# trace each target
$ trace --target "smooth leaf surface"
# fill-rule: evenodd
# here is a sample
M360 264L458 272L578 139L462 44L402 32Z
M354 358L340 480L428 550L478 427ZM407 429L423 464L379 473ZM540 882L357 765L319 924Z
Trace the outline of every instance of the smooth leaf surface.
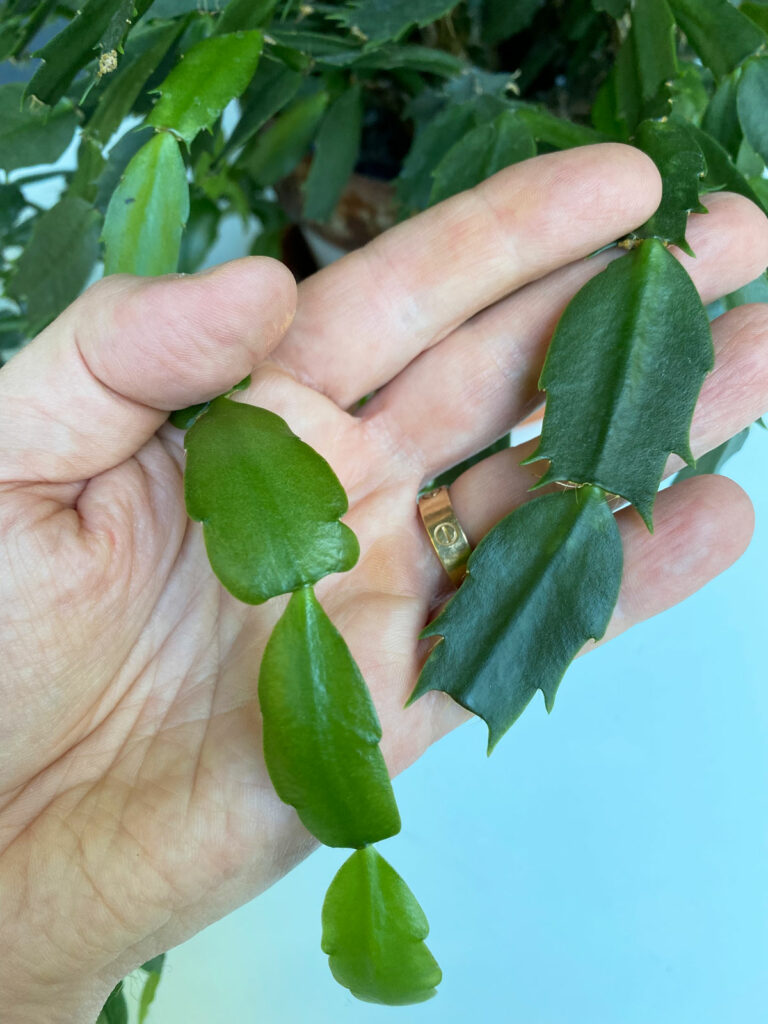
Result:
M309 96L300 98L283 112L267 129L259 134L242 154L241 161L256 183L263 187L273 185L288 175L295 167L304 155L312 141L329 99L327 92L321 90Z
M82 198L66 197L36 219L30 240L17 262L15 272L9 284L9 293L25 305L31 334L37 333L63 311L79 294L85 286L98 256L101 219L97 211Z
M718 79L722 78L755 52L768 41L764 32L727 0L669 0L675 18L693 48Z
M528 126L514 111L504 111L494 119L471 130L448 151L433 172L433 184L430 196L430 203L434 204L472 187L505 167L533 156L536 152L535 142Z
M322 912L322 949L329 957L329 965L336 980L360 1000L389 1005L407 1005L424 1001L432 997L442 977L442 972L425 943L429 928L425 914L404 880L373 847L367 847L352 854L334 877L326 895Z
M645 120L638 125L634 144L653 159L662 177L662 197L659 207L652 217L633 234L640 238L656 238L677 245L690 255L691 251L685 238L688 214L692 212L707 213L699 198L703 178L706 173L706 162L698 144L683 122Z
M228 103L244 91L254 74L263 44L262 34L256 30L216 36L200 41L186 53L159 88L160 97L147 120L148 125L172 130L189 144L201 130L210 128Z
M202 523L211 566L225 587L242 601L255 604L314 583L329 573L346 571L354 565L360 553L355 534L338 520L348 510L347 496L329 465L310 447L294 435L282 419L269 411L219 398L186 434L187 462L184 486L189 517Z
M175 272L178 264L182 232L189 213L189 191L184 163L176 139L167 132L158 132L140 148L128 164L125 174L110 200L106 216L103 234L105 245L105 274L128 273L149 276Z
M23 167L54 163L62 154L70 142L77 126L77 118L70 102L62 101L52 110L31 102L23 103L24 83L10 83L0 86L0 167L7 172Z
M594 484L631 502L652 530L652 508L668 455L673 452L692 465L688 434L693 412L704 377L713 368L714 356L709 320L695 287L677 259L657 240L649 238L589 281L570 302L557 325L538 385L548 392L540 445L525 463L549 458L550 465L537 486L556 480Z
M327 110L319 129L315 143L315 152L309 174L305 184L304 216L308 219L322 221L331 215L354 168L359 154L362 128L362 96L360 87L353 84L342 93Z
M429 655L410 701L431 690L443 690L461 705L484 719L489 729L489 752L524 710L538 689L542 689L547 709L551 711L557 690L569 663L588 640L603 636L617 599L622 573L622 547L618 528L601 489L593 487L570 489L528 501L494 527L470 556L467 578L439 616L422 632L424 637L443 637Z
M458 0L350 0L345 6L332 13L332 17L355 33L364 37L371 44L397 40L409 29L415 26L422 27L442 17L457 6Z
M272 782L281 800L294 807L306 828L325 845L337 847L358 847L390 837L400 831L400 819L387 769L379 747L381 728L368 688L345 642L320 605L309 586L294 593L270 637L263 656L259 678L259 701L262 713L264 754Z
M763 56L746 62L738 84L737 104L739 119L748 143L762 158L768 164L768 56Z

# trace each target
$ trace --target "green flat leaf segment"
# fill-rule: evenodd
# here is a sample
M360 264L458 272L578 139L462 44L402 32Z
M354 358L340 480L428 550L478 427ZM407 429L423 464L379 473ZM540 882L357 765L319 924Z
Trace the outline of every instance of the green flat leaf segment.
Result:
M211 566L223 585L242 601L255 604L314 583L329 573L346 571L356 563L360 551L354 533L338 520L348 510L347 496L328 463L308 445L295 436L281 418L266 410L220 397L186 434L187 462L184 486L189 517L202 523Z
M160 97L146 122L154 127L172 130L189 144L201 130L210 128L229 102L244 91L256 70L263 43L263 35L256 30L215 36L199 42L186 53L159 88Z
M736 68L743 61L768 43L766 35L760 28L727 0L669 0L676 21L703 62L720 79Z
M165 954L161 954L143 965L141 969L148 974L141 994L138 1012L138 1024L142 1024L146 1021L160 981L165 959Z
M224 147L224 154L248 142L264 124L288 103L296 94L302 82L302 75L286 66L281 62L265 58L260 61L245 99L241 102L242 112L239 122Z
M668 455L673 451L692 464L688 435L695 404L705 375L713 368L714 356L709 320L694 285L678 261L658 240L648 239L589 281L568 304L555 331L538 385L548 393L540 445L525 463L547 458L551 464L537 486L553 481L595 484L632 502L652 530L652 508Z
M328 93L323 89L311 95L301 97L283 111L277 119L262 132L258 134L244 150L240 160L255 182L262 187L273 185L289 174L305 154L315 134L329 100Z
M64 310L80 293L85 286L98 256L101 217L93 207L81 198L65 197L35 220L32 235L24 251L19 258L8 288L9 294L25 304L31 334L36 334Z
M0 86L0 167L7 172L23 167L53 163L60 157L70 142L77 126L77 118L70 102L64 99L53 110L42 106L33 100L23 103L24 83L10 83Z
M527 125L536 141L540 141L560 149L564 149L608 141L607 136L593 129L556 116L543 108L531 108L519 107L516 115Z
M762 158L768 164L768 54L748 61L745 65L737 87L737 105L739 120L747 140L752 147Z
M129 1019L128 1012L128 1008L123 991L123 983L121 980L111 992L98 1017L96 1024L128 1024Z
M356 33L362 35L371 44L396 40L410 28L417 26L422 27L433 22L447 14L458 4L459 0L352 0L330 16Z
M259 699L263 720L264 755L274 787L282 800L295 807L304 825L326 846L358 848L398 833L400 820L386 766L379 747L381 729L367 686L345 642L320 605L310 587L294 592L284 613L273 630L264 652L259 679Z
M186 171L177 140L166 131L154 135L132 158L108 205L103 234L105 249L105 274L128 273L150 276L176 272L182 233L189 211L189 192Z
M660 205L652 217L633 234L640 238L657 238L680 247L689 254L693 255L685 238L688 214L692 212L705 213L706 209L700 202L699 197L707 167L702 152L694 136L683 122L645 120L639 125L634 141L636 146L653 158L661 174L663 187Z
M667 0L635 0L632 10L632 36L641 97L644 102L654 100L662 86L676 77L678 73L678 66L676 50L675 23Z
M358 85L350 85L328 109L320 126L315 143L315 153L305 187L304 215L307 219L323 221L331 215L354 168L359 154L362 126L363 108L361 90Z
M352 854L335 876L327 892L322 911L322 949L329 957L329 965L336 980L360 1000L389 1005L408 1005L432 998L443 974L424 942L430 928L423 911L403 879L374 848L367 847Z
M489 727L489 753L529 703L538 688L543 692L547 709L551 710L559 684L570 662L590 638L598 639L604 634L617 598L622 574L622 549L619 531L601 489L585 486L530 500L500 522L480 543L469 559L467 578L439 616L421 634L442 637L424 665L411 701L431 690L443 690L464 707L483 718Z
M743 136L737 109L737 85L741 72L740 68L721 80L708 104L701 122L702 129L720 143L733 158L737 156Z
M500 113L491 121L473 128L447 152L433 172L433 184L430 196L430 203L434 204L462 191L473 187L505 167L535 155L536 147L532 134L525 121L518 116L516 111L508 110Z

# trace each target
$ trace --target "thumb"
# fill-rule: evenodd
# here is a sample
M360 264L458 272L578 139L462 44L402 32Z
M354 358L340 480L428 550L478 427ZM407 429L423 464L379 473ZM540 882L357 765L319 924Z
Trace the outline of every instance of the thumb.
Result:
M0 483L79 482L119 465L147 442L172 410L208 400L242 380L274 348L292 320L296 301L296 286L288 270L272 259L249 257L188 277L139 278L122 275L107 277L92 287L0 371Z

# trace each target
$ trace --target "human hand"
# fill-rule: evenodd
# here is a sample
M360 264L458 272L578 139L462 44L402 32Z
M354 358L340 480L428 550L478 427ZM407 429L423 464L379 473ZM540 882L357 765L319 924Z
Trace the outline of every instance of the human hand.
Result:
M117 978L263 890L311 850L314 842L270 786L260 749L256 681L261 653L282 605L244 606L224 592L210 571L199 526L187 522L182 493L183 435L163 423L168 410L213 397L254 369L251 389L237 397L274 410L329 460L351 498L347 522L360 538L361 559L352 572L324 580L317 593L353 652L373 694L384 729L383 751L394 774L465 716L443 695L433 693L403 710L426 652L418 634L448 589L415 510L419 485L510 429L537 402L536 381L553 325L572 294L615 255L582 258L647 219L659 201L658 174L640 152L613 144L535 158L400 226L301 285L296 319L279 345L294 302L289 276L275 263L246 259L186 280L112 278L94 287L0 373L0 646L4 655L0 766L0 932L6 954L0 967L0 995L13 1023L92 1020ZM609 636L681 600L738 558L752 531L751 505L737 486L726 478L705 476L676 485L658 497L653 538L631 508L618 513L626 553L624 582ZM718 362L703 391L691 433L696 456L734 434L768 408L768 309L742 306L714 323ZM709 196L709 215L692 217L688 238L699 259L682 258L707 302L746 283L768 263L768 221L740 196ZM510 450L471 468L451 488L455 510L473 542L526 497L540 467L519 467L524 450ZM351 415L359 399L377 389L377 396Z

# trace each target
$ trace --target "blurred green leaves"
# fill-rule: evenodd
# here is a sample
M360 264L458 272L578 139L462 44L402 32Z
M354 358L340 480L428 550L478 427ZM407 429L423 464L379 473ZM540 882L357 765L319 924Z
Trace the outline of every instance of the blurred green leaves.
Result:
M71 103L63 99L53 110L32 101L24 101L24 85L20 83L10 83L0 86L0 168L8 172L19 168L52 163L58 159L71 141L78 119Z

